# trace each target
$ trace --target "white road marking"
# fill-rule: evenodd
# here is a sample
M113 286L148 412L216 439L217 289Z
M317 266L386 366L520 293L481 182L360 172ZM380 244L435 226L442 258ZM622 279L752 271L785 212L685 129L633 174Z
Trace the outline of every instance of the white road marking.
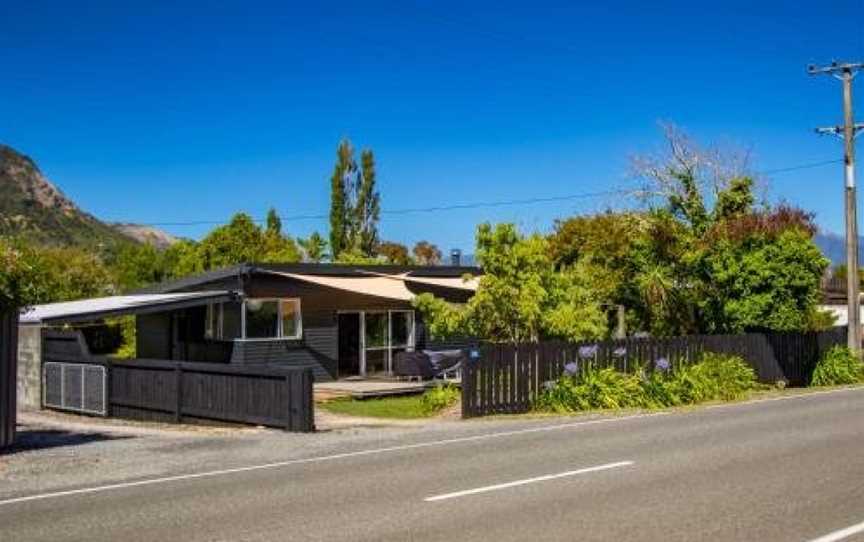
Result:
M433 496L423 500L426 502L434 502L494 491L540 482L607 470L633 465L634 461L621 461L612 463L554 474L541 476L482 487Z
M859 533L864 532L864 522L833 532L812 540L809 542L836 542L842 540Z
M135 487L190 480L285 467L294 465L314 463L441 446L528 434L580 428L580 427L615 423L638 419L670 415L675 411L659 411L646 413L558 424L504 431L411 444L394 446L277 462L244 467L187 474L61 491L49 492L0 500L0 506L78 495L90 494ZM805 394L762 399L713 406L726 408L750 404L780 400L805 398L813 396L852 391L863 391L864 387L852 387Z

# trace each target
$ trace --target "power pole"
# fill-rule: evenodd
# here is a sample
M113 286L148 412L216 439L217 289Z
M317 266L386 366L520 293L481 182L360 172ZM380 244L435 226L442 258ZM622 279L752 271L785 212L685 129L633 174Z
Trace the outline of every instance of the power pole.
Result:
M852 81L858 71L864 67L863 63L842 63L834 62L830 65L822 67L809 66L808 71L811 75L828 74L842 81L844 124L840 126L816 129L817 133L839 135L844 141L845 188L846 249L847 255L847 304L848 320L847 345L855 353L861 352L861 329L857 219L857 208L854 163L854 142L858 131L864 128L864 124L855 124L853 119L852 104Z

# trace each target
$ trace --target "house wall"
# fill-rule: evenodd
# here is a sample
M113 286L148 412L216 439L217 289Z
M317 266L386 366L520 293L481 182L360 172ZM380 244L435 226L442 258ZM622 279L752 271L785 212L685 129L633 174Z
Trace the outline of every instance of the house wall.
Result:
M252 365L261 364L312 368L317 382L338 378L338 338L337 315L340 311L413 310L411 302L388 299L329 288L286 277L258 273L247 277L244 282L244 294L248 297L301 298L303 337L298 340L235 340L230 361L234 364ZM170 352L170 316L163 314L139 317L139 357L167 359ZM226 336L240 336L240 306L238 302L227 308L224 319ZM208 282L184 289L190 291L224 289L237 289L239 282L236 276ZM469 294L440 288L411 285L416 294L426 290L455 302L465 302ZM418 349L426 346L426 335L421 316L416 314L416 342Z
M338 378L338 338L337 315L339 311L412 309L411 303L327 288L287 278L255 274L246 285L246 296L251 297L275 297L300 298L303 327L303 338L298 341L236 341L232 363L264 363L295 366L311 367L315 373L316 381Z
M18 330L18 341L17 396L17 408L40 409L41 405L42 382L41 377L42 345L41 337L42 327L37 325L19 325Z

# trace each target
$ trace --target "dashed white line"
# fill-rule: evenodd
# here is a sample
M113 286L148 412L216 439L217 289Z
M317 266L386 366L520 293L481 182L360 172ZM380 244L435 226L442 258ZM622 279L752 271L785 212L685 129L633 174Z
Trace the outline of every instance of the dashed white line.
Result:
M476 488L438 495L424 499L425 502L434 502L494 491L563 478L618 468L633 465L633 461L621 461L612 463L552 474Z

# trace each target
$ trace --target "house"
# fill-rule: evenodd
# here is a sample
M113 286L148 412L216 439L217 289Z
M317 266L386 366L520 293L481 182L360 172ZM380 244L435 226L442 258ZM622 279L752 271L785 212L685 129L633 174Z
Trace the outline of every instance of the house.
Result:
M473 267L449 266L432 267L377 265L299 264L242 264L154 286L134 294L37 306L22 315L19 335L22 348L18 388L31 404L38 401L39 355L33 352L40 344L39 328L96 321L107 316L134 315L136 319L136 358L249 365L312 368L316 382L355 377L390 376L396 353L429 346L422 317L414 311L412 301L417 294L428 292L456 303L466 302L476 290L480 269Z
M831 314L835 319L834 325L839 326L846 326L848 323L848 314L847 285L845 279L834 277L825 277L821 282L821 293L822 297L821 302L818 308ZM862 304L861 311L861 322L864 322L864 304Z

